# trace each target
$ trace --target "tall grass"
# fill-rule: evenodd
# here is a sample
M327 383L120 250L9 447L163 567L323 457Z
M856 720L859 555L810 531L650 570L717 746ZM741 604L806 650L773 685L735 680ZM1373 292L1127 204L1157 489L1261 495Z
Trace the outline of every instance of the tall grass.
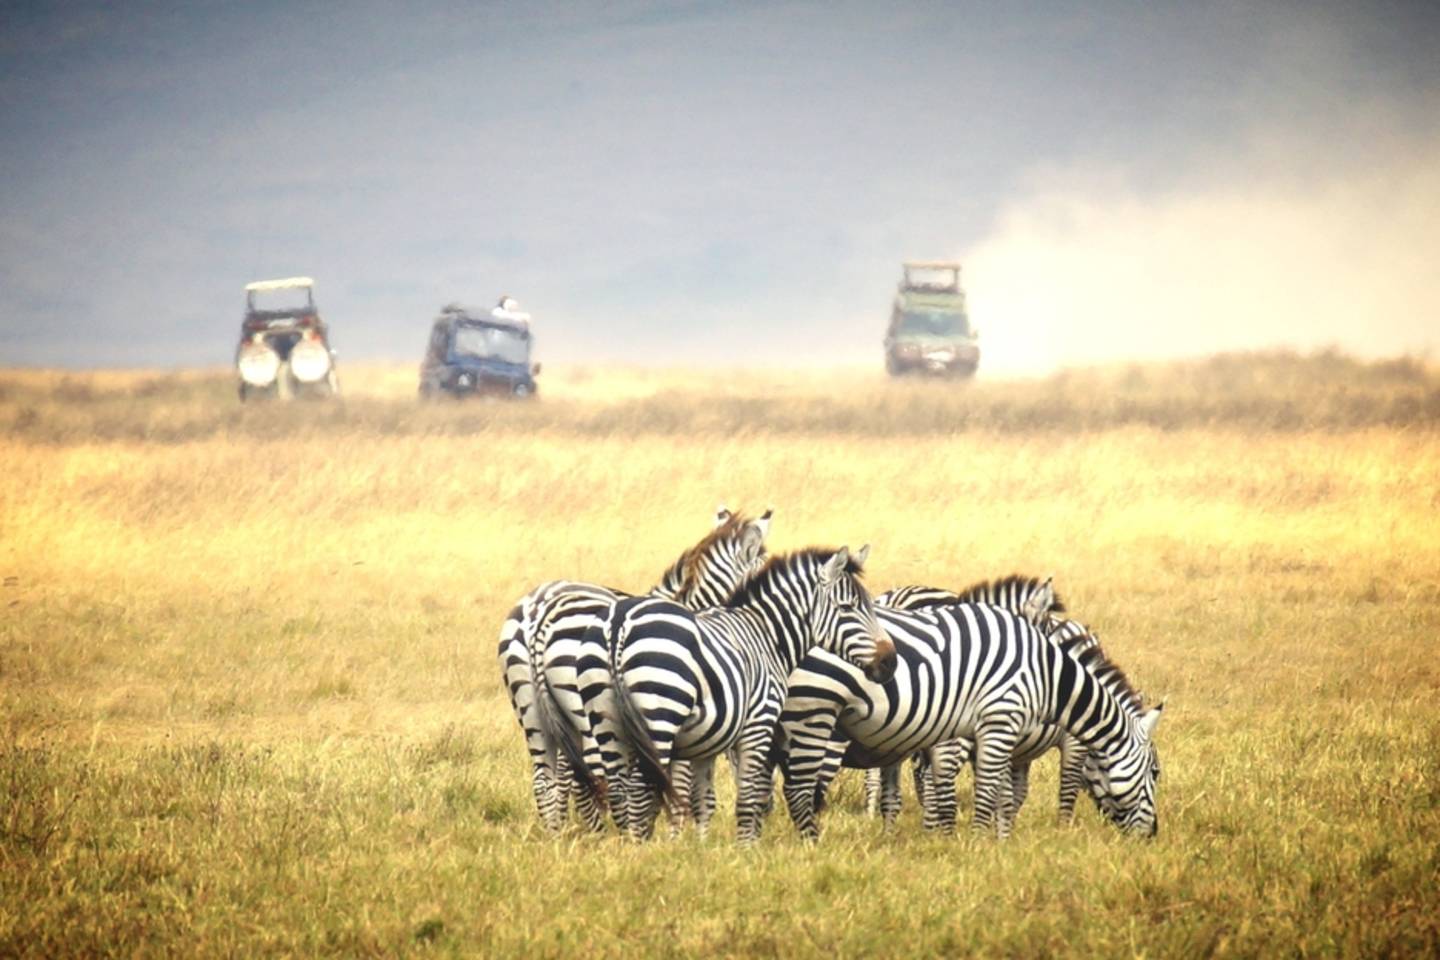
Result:
M798 373L563 369L546 372L540 403L416 403L414 375L408 367L361 367L345 372L345 403L238 404L233 374L227 371L162 375L117 373L73 375L39 372L0 373L0 429L36 441L122 440L177 443L222 436L257 441L354 431L392 436L535 434L605 437L840 433L871 437L929 437L978 432L1072 432L1140 426L1164 430L1215 428L1293 432L1440 424L1440 373L1412 358L1364 363L1339 354L1275 354L1221 355L1207 361L1066 371L1036 382L940 382L911 378L892 380L872 370L807 371Z
M222 374L10 374L0 378L0 412L13 425L0 444L0 955L147 954L786 955L1436 953L1440 855L1440 669L1430 647L1440 625L1440 434L1425 406L1436 381L1423 365L1272 356L1077 374L1030 384L890 384L853 373L714 377L562 370L540 404L417 407L403 371L357 371L346 406L237 407ZM923 835L912 803L890 836L858 811L858 781L843 778L819 848L803 847L779 810L756 851L735 850L722 815L714 837L630 846L613 837L541 836L529 800L527 762L494 665L495 630L511 602L536 581L564 574L641 590L704 528L715 502L777 510L771 548L871 541L870 584L960 584L1013 571L1052 573L1071 608L1097 628L1136 684L1170 700L1161 728L1161 835L1153 844L1125 841L1086 809L1073 830L1053 826L1055 763L1043 761L1013 842ZM1395 420L1339 417L1352 401ZM1179 411L1153 424L1132 412Z

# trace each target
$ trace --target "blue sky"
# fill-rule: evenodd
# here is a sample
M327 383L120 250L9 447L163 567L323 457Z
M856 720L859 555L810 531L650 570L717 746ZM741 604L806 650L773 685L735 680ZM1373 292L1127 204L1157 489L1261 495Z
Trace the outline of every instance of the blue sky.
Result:
M953 4L786 3L424 4L405 12L390 4L0 4L0 364L185 366L228 362L247 280L309 273L343 358L417 359L429 319L442 302L514 295L534 313L545 359L663 363L866 362L874 353L901 258L964 257L978 321L1002 368L1026 369L1027 342L1044 341L1037 365L1275 345L1310 348L1332 342L1368 353L1429 349L1440 335L1438 282L1407 252L1436 240L1440 194L1440 18L1429 4ZM1237 277L1223 304L1256 305L1206 339L1183 308L1188 284L1225 285ZM1301 288L1341 270L1350 285L1323 304ZM1195 271L1212 257L1223 275Z

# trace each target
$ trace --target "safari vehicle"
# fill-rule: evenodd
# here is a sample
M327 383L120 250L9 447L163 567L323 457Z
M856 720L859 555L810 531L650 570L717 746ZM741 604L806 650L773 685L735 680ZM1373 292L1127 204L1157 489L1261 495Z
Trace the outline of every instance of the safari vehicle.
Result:
M298 394L332 397L340 391L326 326L319 316L313 299L313 280L307 276L252 282L246 286L246 308L236 355L239 399L243 402L257 395L289 399Z
M445 306L433 323L427 349L420 368L419 393L423 400L445 395L460 396L476 395L527 398L535 396L540 364L531 362L533 343L529 314L520 311L512 298L502 297L497 306L488 310L451 303Z
M893 376L914 372L962 377L974 376L979 360L978 333L970 326L963 289L960 284L961 263L950 261L906 261L893 304L890 321L884 341L887 371Z

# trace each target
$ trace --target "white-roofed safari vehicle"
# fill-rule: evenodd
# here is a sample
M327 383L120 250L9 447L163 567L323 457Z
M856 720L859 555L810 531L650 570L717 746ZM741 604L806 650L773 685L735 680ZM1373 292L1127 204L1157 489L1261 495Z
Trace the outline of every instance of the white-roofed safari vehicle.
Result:
M240 400L245 401L256 395L288 399L295 395L336 396L339 391L334 354L328 339L328 331L315 306L312 279L307 276L252 282L246 286L246 308L236 358Z

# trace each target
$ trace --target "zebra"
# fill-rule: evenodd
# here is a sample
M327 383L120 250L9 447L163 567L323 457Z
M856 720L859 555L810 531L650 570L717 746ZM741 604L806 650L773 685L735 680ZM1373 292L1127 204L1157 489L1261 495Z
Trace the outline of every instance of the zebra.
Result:
M1017 743L1041 725L1059 726L1087 749L1081 773L1106 818L1126 830L1154 835L1159 826L1154 801L1159 758L1151 739L1164 705L1141 713L1098 676L1096 662L1085 662L1053 641L1021 615L993 605L964 603L912 612L876 607L878 622L894 644L899 659L892 679L880 684L826 651L812 651L792 674L780 722L785 751L785 797L793 820L806 840L819 839L815 816L816 780L837 723L852 740L846 758L865 767L890 765L918 751L962 736L973 741L976 772L973 827L1008 837L1012 822L1010 761Z
M903 610L918 610L965 602L986 603L1007 608L1021 614L1033 623L1045 627L1066 611L1065 604L1053 587L1053 577L1042 578L1012 573L1002 578L977 582L957 592L923 585L911 585L892 589L875 597L876 605ZM893 824L900 810L899 767L868 768L865 781L865 805L868 815L881 815L887 827ZM848 739L838 730L830 742L818 779L816 805L822 807L829 784L842 767ZM937 746L913 755L915 790L927 815L930 808L926 800L932 759L943 747Z
M860 579L869 546L856 553L813 548L771 558L756 576L718 608L695 613L660 599L638 598L617 602L609 626L609 654L619 729L606 760L609 780L623 783L630 837L638 840L650 837L658 796L675 792L670 773L677 758L692 761L693 779L690 801L702 837L714 808L712 785L715 757L730 751L738 779L737 838L743 845L757 841L771 786L769 756L790 672L811 649L823 648L865 678L882 683L895 669L895 649L876 622L876 610ZM614 721L591 705L597 727Z
M566 720L577 705L566 697L574 686L574 651L580 635L592 624L603 622L616 600L630 595L604 586L560 579L536 587L515 603L501 627L498 651L501 672L532 763L532 791L541 823L553 833L563 827L572 792L581 818L594 830L603 825L605 784L585 775L594 765L585 763L586 740L569 735L574 724ZM772 511L753 521L722 506L717 510L713 530L668 567L650 594L695 607L716 606L758 569L765 559L764 539L768 532Z
M1013 822L1028 796L1028 776L1031 763L1052 749L1059 749L1060 759L1058 822L1064 825L1073 821L1076 799L1085 785L1086 748L1057 724L1045 724L1032 729L1016 743L1011 759L1011 814ZM962 738L933 746L927 753L924 767L916 766L917 793L921 798L924 829L949 832L954 830L956 815L955 780L960 769L973 757L973 744ZM1060 619L1052 623L1049 640L1076 658L1134 714L1143 713L1143 697L1109 658L1095 634L1079 621ZM1158 759L1154 774L1159 779Z
M614 603L625 597L614 597L601 608L588 607L570 619L570 630L546 641L537 671L545 695L541 700L555 707L561 721L550 728L561 748L559 765L575 772L568 784L576 791L577 805L591 830L602 827L600 805L608 806L619 828L626 830L624 803L609 803L609 792L620 787L608 777L601 755L613 738L613 728L592 723L588 704L593 701L600 712L615 716L609 668L608 634L599 627L608 622ZM774 511L768 510L759 520L748 522L738 513L720 524L714 533L690 552L682 589L669 596L657 589L649 597L672 600L690 609L716 608L753 576L765 561L764 541ZM689 813L689 806L666 802L673 829L679 830ZM680 762L672 773L681 788L689 787L690 771L688 763Z

